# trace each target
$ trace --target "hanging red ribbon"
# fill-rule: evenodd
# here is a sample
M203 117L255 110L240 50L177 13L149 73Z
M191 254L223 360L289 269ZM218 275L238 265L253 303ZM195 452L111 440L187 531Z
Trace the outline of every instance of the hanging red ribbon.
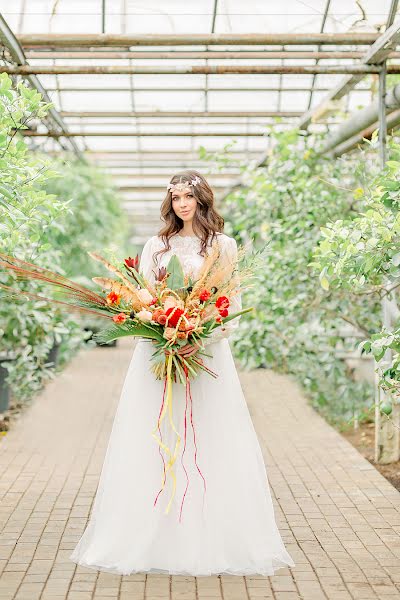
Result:
M190 401L190 418L193 434L194 448L195 446L194 458L195 464L198 471L204 482L203 509L204 511L204 500L206 489L206 482L197 462L197 451L196 436L193 418L193 402L190 383L189 372L185 364L183 368L185 375L185 401L184 424L184 446L181 458L181 462L186 478L186 487L182 498L179 518L179 522L182 522L182 510L189 484L189 477L184 462L184 455L186 451L187 437L187 416L188 404ZM163 462L163 479L162 486L157 495L154 502L154 507L158 500L158 498L165 486L167 469L165 467L165 461L161 451L161 447L170 454L172 454L162 441L162 435L160 427L161 418L164 413L165 397L167 386L171 384L170 377L170 371L167 375L164 382L163 396L158 419L158 429L160 436L158 441L159 445L159 452ZM172 416L172 391L170 387L169 402L170 415ZM173 458L169 463L168 467L173 466ZM169 505L166 512L169 512ZM180 437L177 438L179 443ZM174 482L175 484L175 475Z

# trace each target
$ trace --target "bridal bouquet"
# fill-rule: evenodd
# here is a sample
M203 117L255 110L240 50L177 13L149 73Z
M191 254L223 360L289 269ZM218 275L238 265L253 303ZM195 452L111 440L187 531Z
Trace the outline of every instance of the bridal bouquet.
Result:
M245 252L243 247L239 249L236 264L232 264L221 256L219 245L214 243L204 260L198 278L194 281L184 274L181 263L175 254L171 257L166 267L157 268L154 284L145 279L139 269L139 257L125 259L121 268L116 267L97 253L88 252L91 258L103 264L117 278L93 277L92 281L102 288L102 294L98 293L50 270L5 254L0 253L0 272L11 273L18 279L42 281L53 286L58 293L49 298L0 283L0 289L6 290L19 298L43 299L63 305L75 310L96 315L109 321L110 325L92 337L100 343L106 343L123 336L133 336L152 341L154 345L151 368L156 378L164 381L164 389L160 414L152 435L159 445L159 451L164 450L169 457L168 464L164 468L164 477L160 493L165 486L167 472L171 471L173 482L173 491L166 513L168 513L175 492L176 482L173 466L176 459L181 437L174 424L172 417L172 381L186 384L186 404L191 401L190 380L203 371L214 377L218 376L203 362L202 355L209 356L205 351L204 342L216 328L225 326L228 322L254 309L250 307L230 314L231 299L253 274L252 264L239 270L239 260ZM168 410L171 426L177 437L174 453L162 441L160 425ZM195 346L197 351L190 355L180 352L183 346ZM185 447L186 443L186 421L185 417Z
M173 380L185 383L187 377L194 378L202 369L215 377L215 373L205 366L200 355L205 354L203 341L218 327L222 327L229 321L251 310L247 308L235 313L229 313L231 295L239 291L240 276L235 265L220 264L218 247L214 246L204 262L199 278L194 282L190 276L185 276L178 256L172 256L167 266L159 268L153 285L139 273L139 257L125 259L122 271L95 252L87 252L94 259L101 263L118 278L92 277L93 281L103 289L101 295L57 273L0 252L0 268L14 273L17 278L38 280L52 284L68 302L55 298L48 298L26 291L22 291L0 283L0 288L13 292L20 297L38 298L70 306L74 310L91 313L111 321L111 325L93 336L98 343L107 343L123 336L131 336L152 340L156 349L152 357L152 369L156 378L163 380L167 374L169 363ZM197 355L186 356L179 353L180 348L189 344L197 346Z

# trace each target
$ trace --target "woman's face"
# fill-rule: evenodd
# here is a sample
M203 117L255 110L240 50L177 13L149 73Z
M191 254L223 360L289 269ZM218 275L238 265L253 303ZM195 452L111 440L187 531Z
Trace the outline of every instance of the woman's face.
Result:
M191 188L190 187L180 190L176 189L172 189L172 207L175 213L178 217L184 221L189 221L189 222L193 219L196 209L197 201L192 192Z

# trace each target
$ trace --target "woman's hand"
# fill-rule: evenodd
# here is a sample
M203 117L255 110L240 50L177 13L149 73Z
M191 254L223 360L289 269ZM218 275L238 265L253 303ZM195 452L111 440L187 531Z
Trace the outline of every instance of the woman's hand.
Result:
M190 343L189 343L184 346L183 346L176 352L179 354L185 357L191 356L200 350L200 346L196 344L194 345Z
M199 351L201 347L196 343L192 344L188 343L183 346L182 345L179 349L173 348L165 348L164 351L166 355L173 354L178 354L185 357L188 357L194 354ZM154 340L151 341L155 344L158 343Z

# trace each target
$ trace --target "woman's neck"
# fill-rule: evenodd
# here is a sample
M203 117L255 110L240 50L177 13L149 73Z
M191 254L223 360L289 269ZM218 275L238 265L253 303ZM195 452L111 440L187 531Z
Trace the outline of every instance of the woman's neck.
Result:
M192 225L192 222L187 222L186 224L185 222L182 228L179 232L179 235L182 237L195 237L196 234L194 233Z

